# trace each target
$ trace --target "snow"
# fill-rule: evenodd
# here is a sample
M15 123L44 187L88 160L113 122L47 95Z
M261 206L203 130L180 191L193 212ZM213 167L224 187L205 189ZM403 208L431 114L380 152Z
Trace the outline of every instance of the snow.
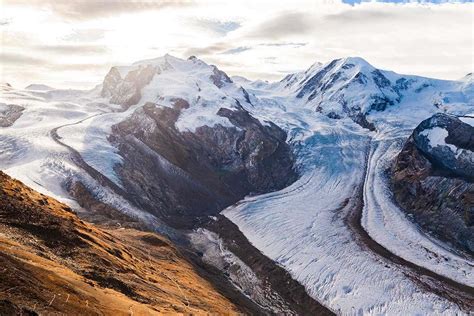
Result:
M363 188L362 225L374 240L400 257L464 284L473 285L473 262L455 254L445 245L423 234L392 201L385 172L405 141L419 123L440 110L433 105L436 97L457 89L457 83L433 80L430 87L418 93L411 91L406 91L400 103L379 112L370 112L367 119L376 125L377 132L371 132L358 127L348 119L332 120L309 109L306 104L295 99L293 89L283 89L280 84L257 85L244 83L246 90L257 95L258 101L250 112L258 118L272 121L287 131L289 142L294 146L301 178L289 187L277 192L250 197L225 210L221 213L234 222L254 246L289 271L293 277L304 285L311 296L343 314L393 315L438 314L463 314L456 305L422 288L408 277L406 271L385 261L362 249L345 223L344 216L350 209L352 203L346 204L355 196L357 188L363 181L365 153L369 154L366 183ZM455 102L446 102L442 105L444 110L462 114L472 110L470 103L459 103L466 98L461 97ZM330 100L322 100L323 114L338 109ZM415 77L418 82L412 90L423 84L427 79ZM401 77L394 73L384 73L391 80ZM357 89L350 92L357 97Z
M458 149L457 147L451 144L447 144L445 140L448 136L449 134L447 130L443 128L439 127L434 127L430 129L423 130L420 134L428 138L430 146L433 148L440 146L441 147L445 146L448 147L455 153L459 150Z
M0 129L0 168L9 175L18 179L40 192L54 197L69 204L74 204L61 185L76 168L68 159L68 155L65 149L52 140L50 133L51 129L83 118L97 110L86 105L81 105L70 102L61 102L48 99L24 90L9 89L1 91L0 102L10 104L17 104L25 108L21 117L10 127Z
M203 261L225 272L231 282L236 285L236 288L240 290L242 294L250 298L258 304L277 314L293 315L293 313L289 313L286 305L280 296L272 291L270 298L268 292L267 285L259 279L253 270L249 267L233 253L225 247L224 242L220 239L218 235L205 229L200 228L188 234L193 248L202 253L202 257Z
M33 90L44 91L53 90L55 89L51 87L43 84L31 84L26 87L25 86L25 90Z
M166 54L165 56L154 59L146 60L137 62L130 66L119 67L118 69L121 73L122 78L126 76L128 72L140 67L151 65L160 69L147 86L142 89L142 97L139 103L142 105L151 102L159 106L163 106L172 107L177 99L182 99L188 102L190 108L182 110L181 114L176 124L178 131L189 131L194 132L199 126L207 126L212 127L216 125L221 125L227 127L234 127L227 118L217 115L218 110L223 107L233 109L238 109L237 100L242 104L246 103L243 93L239 90L240 86L232 83L227 83L224 87L220 88L213 83L210 78L213 74L214 68L196 58L189 60L183 60Z
M78 208L63 187L65 180L80 179L102 201L159 229L164 229L162 224L154 217L141 211L99 184L71 161L69 151L52 140L50 132L56 128L61 141L79 152L85 162L120 186L120 180L114 168L123 161L116 149L108 140L112 126L124 120L150 101L158 107L172 107L178 98L188 102L189 108L182 110L175 127L180 131L194 131L201 126L233 126L228 119L217 115L219 108L237 109L240 105L263 123L273 122L285 130L294 149L301 178L290 186L280 191L246 198L222 213L234 222L254 246L287 270L304 286L312 297L343 314L404 314L461 314L457 306L413 282L406 271L381 259L360 246L343 219L353 206L358 188L363 196L362 226L375 241L400 257L464 284L473 285L473 262L456 255L445 245L422 233L393 202L385 172L408 136L421 121L440 111L460 115L473 114L472 85L465 81L442 81L381 71L392 83L401 78L412 80L411 86L403 91L399 102L382 111L369 111L367 119L375 124L377 132L371 132L358 126L344 114L344 108L336 101L342 97L354 108L359 107L364 113L371 96L381 92L371 79L366 85L350 82L359 73L369 74L376 69L360 58L340 59L327 75L326 79L341 72L341 76L324 94L320 93L312 100L295 96L305 83L327 65L315 64L306 71L295 74L277 83L253 82L240 78L219 88L209 79L215 69L198 59L182 60L168 55L155 59L141 61L128 66L116 67L122 78L139 67L151 65L160 69L149 84L142 89L142 97L138 104L118 113L118 107L99 97L99 88L89 91L67 90L20 90L1 85L0 112L5 110L7 104L18 104L26 109L12 127L0 129L0 169L35 189ZM237 260L221 248L218 236L200 230L193 241L210 243L209 260L215 260L217 245L227 263ZM440 127L423 131L432 147L446 146L457 151L444 141L448 132ZM255 281L250 271L241 264L243 275L233 276L236 284L240 276L247 285ZM334 120L325 116L331 112L341 114L342 119ZM247 103L241 86L249 93L252 104ZM472 125L474 118L460 117L465 122ZM394 98L399 97L387 89L382 92ZM153 122L143 121L144 128L152 128ZM314 111L316 106L321 107L321 114Z
M344 213L348 211L345 207L346 200L354 195L358 183L362 180L364 156L368 138L362 135L325 125L320 132L316 132L304 140L304 152L300 152L303 174L301 178L291 186L280 191L255 197L249 197L235 206L226 209L223 214L235 223L253 245L290 272L293 277L304 285L310 295L326 304L331 308L344 314L356 313L365 314L401 314L408 315L432 313L458 313L457 306L421 289L406 276L403 271L365 252L357 243L345 224L343 218Z
M474 114L470 114L472 115L460 117L460 120L474 127Z
M389 188L389 180L384 172L389 168L391 163L401 149L404 139L381 139L372 141L372 145L364 193L365 206L363 212L362 224L369 234L373 238L387 249L409 261L463 284L474 286L474 269L472 269L472 262L455 254L446 246L423 233L406 216L395 204L392 194ZM443 131L440 137L445 137Z

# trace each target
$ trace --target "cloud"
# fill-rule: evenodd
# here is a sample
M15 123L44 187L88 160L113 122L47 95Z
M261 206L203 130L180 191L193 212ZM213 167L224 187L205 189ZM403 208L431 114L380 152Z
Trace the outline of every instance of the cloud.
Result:
M344 11L333 14L329 14L322 17L323 22L342 23L348 25L355 23L359 23L368 22L372 23L386 20L387 19L395 17L397 13L393 11L388 11L381 7L382 8L374 8L366 10L357 8Z
M251 47L247 47L241 46L242 47L238 47L230 49L220 53L221 54L238 54L240 53L251 49Z
M338 0L274 0L270 5L264 1L228 1L200 0L195 2L138 0L1 0L0 24L2 52L0 66L5 74L19 78L18 82L31 79L25 74L34 72L39 80L58 86L69 80L100 82L106 69L105 64L128 64L141 59L157 57L169 52L183 58L194 55L210 61L230 74L246 75L254 79L278 79L284 73L305 69L316 61L326 62L344 56L361 56L376 66L398 72L453 79L472 71L472 3L449 3L439 4L362 2L353 6ZM80 76L70 74L81 71ZM12 23L1 26L3 21Z
M375 0L375 2L388 3L395 3L406 4L416 2L416 3L427 4L440 4L454 2L453 0ZM345 3L353 5L358 4L360 4L364 2L368 2L371 0L341 0ZM456 2L462 3L467 2L472 2L472 0L456 0Z
M106 32L106 30L105 29L97 28L90 28L86 29L73 29L70 34L65 35L62 39L66 41L77 42L85 42L98 41L103 39Z
M232 55L241 53L255 48L259 46L278 47L291 47L296 48L305 46L309 43L287 42L263 43L259 43L252 46L238 46L236 47L226 42L220 42L204 47L192 48L185 50L185 55L189 55L204 56L216 54L227 55Z
M228 43L221 42L219 43L211 44L211 45L203 47L198 47L186 49L184 53L187 56L195 55L196 56L210 55L218 53L221 53L228 50L232 48Z
M206 30L209 30L218 34L222 36L241 27L241 23L234 21L224 21L204 19L195 19L192 23L193 25Z
M275 39L285 38L292 35L302 35L310 33L313 29L313 25L311 20L311 16L303 12L284 12L263 22L256 26L253 32L249 32L247 36L252 38Z
M48 45L34 46L33 48L41 52L45 52L57 54L82 54L80 55L89 54L100 54L106 52L107 48L103 45L98 45L76 44L64 44L60 45Z
M122 14L129 14L144 11L159 10L177 7L185 7L193 5L195 1L189 0L140 0L136 1L120 0L2 0L4 5L25 6L43 9L48 8L56 14L68 19L75 20L84 20L105 17Z
M305 42L282 42L278 43L263 43L259 44L260 46L281 47L287 46L296 48L305 46L309 43Z
M2 66L7 65L5 64L26 65L33 66L44 65L46 62L46 60L35 57L33 57L16 53L14 54L12 53L0 52L0 58Z

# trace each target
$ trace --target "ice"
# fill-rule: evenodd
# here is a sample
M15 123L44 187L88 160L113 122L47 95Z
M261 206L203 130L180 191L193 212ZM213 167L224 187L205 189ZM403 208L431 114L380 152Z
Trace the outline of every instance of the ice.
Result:
M108 189L101 186L70 160L70 152L51 138L51 130L56 129L61 141L78 152L86 163L120 186L120 180L114 168L123 161L117 150L109 141L112 126L122 121L149 102L158 107L172 107L178 98L187 101L190 107L181 111L175 127L180 131L193 132L201 126L233 126L228 119L216 114L220 108L237 109L242 107L264 124L275 123L287 132L288 140L295 152L300 179L281 191L246 198L222 213L234 222L254 246L287 270L304 286L312 297L342 314L391 314L404 315L427 314L462 314L456 305L416 284L403 269L380 258L362 247L345 221L346 214L352 209L359 192L363 199L362 224L372 239L396 255L458 282L473 286L473 262L457 255L445 245L422 233L393 202L385 172L408 137L420 122L438 112L462 115L473 114L472 81L445 81L380 71L393 83L402 78L411 81L411 86L402 92L399 100L382 111L370 111L367 106L370 96L380 92L373 83L346 85L360 73L369 75L376 69L360 58L341 59L327 76L338 79L312 100L295 97L302 85L326 66L317 63L305 72L294 74L279 82L250 81L240 78L219 87L210 79L215 69L198 59L183 60L168 55L117 68L122 78L133 70L150 64L160 70L141 92L142 98L138 103L124 111L100 97L99 88L89 91L44 89L22 90L2 85L0 97L0 113L6 104L16 104L25 108L21 117L10 127L0 129L0 169L35 189L74 206L74 202L64 188L64 180L79 179L102 201L129 215L160 228L161 224L156 218L134 207ZM349 106L358 107L377 128L372 132L359 126L346 116L336 120L326 117L330 113L344 114L345 107L336 101L338 97L344 98ZM453 146L445 143L447 130L435 128L423 132L433 146ZM211 240L213 245L220 245L219 238L202 231L198 235ZM163 159L163 164L172 172L180 172ZM249 93L251 104L247 102L241 86ZM473 119L465 116L460 119L472 125ZM392 91L384 91L389 97L398 98ZM223 252L225 258L235 262L234 258ZM246 283L255 282L252 276ZM320 106L320 114L314 110Z

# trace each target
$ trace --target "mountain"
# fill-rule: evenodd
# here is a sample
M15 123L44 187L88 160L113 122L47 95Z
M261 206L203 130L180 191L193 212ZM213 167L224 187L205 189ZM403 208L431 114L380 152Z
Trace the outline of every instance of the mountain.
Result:
M279 82L267 85L266 89L271 90L276 95L288 97L288 101L297 106L304 107L314 110L334 119L349 117L358 124L373 131L376 123L366 119L368 114L376 112L383 112L388 108L401 106L405 107L419 105L435 107L437 111L445 111L454 104L465 103L472 103L472 94L473 88L469 84L469 75L462 82L438 80L416 76L402 75L376 68L360 57L349 57L334 60L325 64L316 63L303 72L288 75Z
M469 181L471 129L462 124L474 113L473 90L469 76L457 82L400 74L376 68L360 57L337 59L325 64L315 63L305 71L290 74L278 82L254 81L229 76L219 68L194 57L185 60L167 55L111 68L101 84L89 91L69 90L24 90L2 85L0 97L9 126L0 130L0 169L37 190L68 204L82 218L101 225L125 227L166 236L171 243L189 252L199 265L213 268L237 305L271 314L465 314L474 308L472 258L469 248L470 223L462 209L469 206ZM11 115L11 105L22 106L20 114ZM205 278L214 285L216 274Z
M188 225L201 216L216 214L225 207L236 202L249 193L264 192L281 188L297 178L293 166L293 156L286 142L286 133L274 124L256 119L246 109L252 106L247 93L242 87L235 85L227 75L214 66L208 65L195 57L183 60L166 55L161 58L136 62L132 66L112 68L104 80L101 95L110 98L111 103L120 103L124 108L135 105L130 116L111 127L110 141L118 151L122 162L113 169L119 176L124 189L131 194L138 205L180 225ZM152 174L146 170L155 170ZM182 196L188 197L183 201Z
M25 86L25 90L31 90L44 91L55 90L55 89L47 85L41 84L31 84L26 87Z
M197 313L236 314L250 311L237 307L212 284L204 278L205 272L188 259L166 238L157 234L126 228L103 228L81 221L68 206L32 190L21 183L0 172L0 259L2 270L0 277L0 314L5 315L34 315L55 313L105 315L180 313Z
M438 114L420 123L406 143L398 156L394 165L394 192L397 199L404 207L426 231L435 233L438 238L446 241L467 252L474 253L474 193L474 126L467 123L473 120L467 117L458 118L444 114Z

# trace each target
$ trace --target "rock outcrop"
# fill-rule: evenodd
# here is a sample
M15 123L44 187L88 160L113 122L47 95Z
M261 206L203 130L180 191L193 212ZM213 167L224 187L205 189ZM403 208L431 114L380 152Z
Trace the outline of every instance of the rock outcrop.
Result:
M18 105L12 104L8 104L0 103L0 127L8 127L12 125L16 120L20 118L24 110L24 107Z
M135 104L141 99L141 89L150 82L156 73L159 73L160 69L149 65L144 67L139 67L129 72L122 78L121 74L117 67L112 67L108 74L106 76L103 83L101 94L102 97L109 98L111 103L118 104L125 108Z
M393 187L396 199L405 211L413 216L414 221L429 233L451 244L457 248L472 255L474 254L474 184L473 180L474 162L474 128L455 117L444 114L437 114L422 122L415 130L398 156L393 169Z
M213 125L197 127L195 131L179 131L175 124L181 112L186 110L190 106L185 100L176 99L173 108L160 106L150 103L136 110L134 114L126 120L114 126L110 140L118 149L124 160L116 169L127 191L136 197L136 203L147 209L153 209L155 214L172 224L188 226L198 223L205 217L219 212L227 206L239 200L249 193L260 193L276 190L286 186L296 179L297 175L293 167L293 156L290 148L286 143L286 133L274 124L269 123L264 125L242 108L234 109L221 108L216 115L229 119L232 126Z

